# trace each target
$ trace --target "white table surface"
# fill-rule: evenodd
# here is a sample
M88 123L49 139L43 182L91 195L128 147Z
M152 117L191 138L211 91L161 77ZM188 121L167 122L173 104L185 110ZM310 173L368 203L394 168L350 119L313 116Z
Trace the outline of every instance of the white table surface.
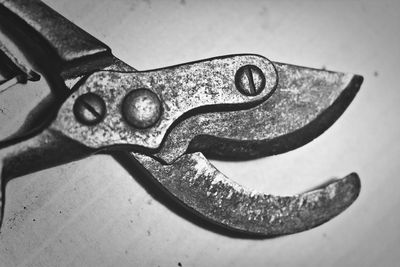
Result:
M48 4L68 18L110 46L116 56L140 70L155 68L219 55L239 53L257 53L276 61L361 74L365 80L360 92L343 116L326 132L308 145L283 155L245 162L213 162L221 171L240 183L269 193L290 194L301 192L334 177L341 177L353 171L359 172L362 182L361 194L355 203L343 213L329 222L306 232L272 239L258 240L237 238L210 231L182 217L154 198L123 168L110 156L100 155L12 180L7 188L7 204L5 223L0 235L0 266L180 266L302 266L398 266L400 259L399 173L400 149L400 87L398 81L400 77L400 1L204 1L184 0L180 1L88 0L77 1L47 0Z

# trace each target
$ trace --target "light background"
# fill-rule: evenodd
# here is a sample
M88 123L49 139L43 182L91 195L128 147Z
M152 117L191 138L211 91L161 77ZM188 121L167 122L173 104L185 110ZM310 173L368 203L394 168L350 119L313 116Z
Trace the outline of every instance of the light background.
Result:
M111 47L115 55L139 70L151 69L214 56L238 53L258 53L275 61L362 74L365 80L360 92L343 116L325 133L308 145L283 155L246 162L213 162L222 171L233 179L247 186L270 193L291 194L304 191L333 177L342 177L353 171L359 172L362 182L361 196L349 209L331 221L312 230L289 236L263 240L242 239L222 235L201 227L181 217L156 200L111 157L101 155L37 173L12 181L7 188L6 224L0 235L0 266L179 266L253 266L397 266L400 261L399 169L400 151L399 138L400 92L398 81L400 74L400 1L394 1L172 1L84 0L80 1L46 0L49 5Z

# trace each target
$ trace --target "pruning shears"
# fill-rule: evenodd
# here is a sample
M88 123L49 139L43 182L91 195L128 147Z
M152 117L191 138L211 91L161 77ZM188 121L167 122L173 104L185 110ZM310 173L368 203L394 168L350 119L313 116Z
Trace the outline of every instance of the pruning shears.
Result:
M339 118L352 101L364 80L358 75L309 68L271 61L262 56L251 54L228 55L147 71L138 71L112 55L110 48L38 0L0 0L1 32L6 36L22 46L21 50L29 53L29 64L20 61L7 47L8 41L1 45L3 77L0 98L13 89L12 83L32 84L43 76L51 87L51 92L40 94L32 102L36 104L27 111L26 120L14 131L3 138L0 144L2 204L2 215L5 207L5 187L10 179L43 169L73 161L98 153L118 154L140 171L190 211L211 222L234 231L263 236L272 236L295 233L318 226L339 214L355 201L360 191L360 179L354 172L341 179L336 179L313 190L293 196L276 196L248 189L233 181L217 170L207 159L246 160L288 152L308 143L321 134ZM0 118L2 124L14 116L4 113Z

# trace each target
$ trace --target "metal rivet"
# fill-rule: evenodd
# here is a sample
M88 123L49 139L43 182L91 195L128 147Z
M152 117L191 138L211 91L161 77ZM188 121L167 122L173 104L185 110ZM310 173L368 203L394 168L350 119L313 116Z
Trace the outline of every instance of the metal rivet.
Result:
M104 101L99 95L92 93L87 93L78 97L75 102L73 107L73 111L76 118L80 123L87 125L94 125L102 121L106 113L106 106Z
M257 95L261 93L265 87L266 82L265 77L261 69L256 66L252 65L245 65L238 69L235 75L235 84L238 90L243 94L249 96L253 96Z
M122 105L122 114L127 123L137 128L144 129L153 126L157 122L161 115L161 103L157 95L153 92L147 89L138 89L130 92L124 99Z

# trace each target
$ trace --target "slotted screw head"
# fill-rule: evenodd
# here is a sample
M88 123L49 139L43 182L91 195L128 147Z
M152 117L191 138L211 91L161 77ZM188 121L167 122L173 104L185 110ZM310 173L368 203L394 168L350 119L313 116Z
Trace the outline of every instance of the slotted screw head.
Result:
M260 94L264 89L266 84L266 80L264 75L261 69L256 66L252 65L245 65L238 69L235 75L235 84L237 89L243 94L249 96L254 96Z
M78 97L75 102L73 107L73 111L76 118L79 122L85 125L91 126L96 124L103 120L105 116L106 112L106 106L104 101L99 95L92 93L87 93Z
M152 126L157 122L161 115L161 103L157 95L153 92L147 89L138 89L134 90L127 94L122 103L122 114L126 122L130 125L137 128L142 129L148 128Z

